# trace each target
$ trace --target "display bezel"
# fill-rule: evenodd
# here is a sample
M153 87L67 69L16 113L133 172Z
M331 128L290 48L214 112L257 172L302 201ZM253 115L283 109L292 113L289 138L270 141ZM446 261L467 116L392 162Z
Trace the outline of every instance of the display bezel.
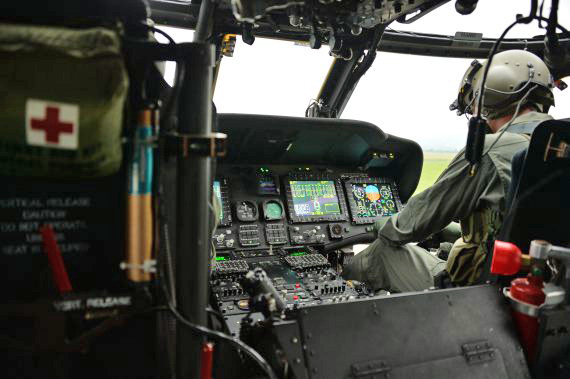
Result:
M371 224L385 216L365 217L361 217L357 216L358 212L356 202L352 193L352 184L366 184L389 185L397 208L397 212L401 211L403 207L399 195L396 184L392 179L376 177L361 177L359 178L352 178L344 181L345 194L347 199L351 216L351 220L353 224Z
M232 220L231 210L229 198L229 180L226 178L217 178L213 181L220 181L220 191L221 203L223 214L222 220L219 221L219 226L231 226ZM214 184L212 181L212 192L213 190Z
M345 198L342 188L341 180L327 177L311 176L304 176L300 177L294 176L289 176L285 181L285 185L287 205L287 209L290 223L305 223L318 222L341 221L347 220L347 210ZM316 216L312 215L306 216L297 216L294 209L294 204L292 196L291 186L290 181L333 181L340 208L340 214L336 215L320 215Z

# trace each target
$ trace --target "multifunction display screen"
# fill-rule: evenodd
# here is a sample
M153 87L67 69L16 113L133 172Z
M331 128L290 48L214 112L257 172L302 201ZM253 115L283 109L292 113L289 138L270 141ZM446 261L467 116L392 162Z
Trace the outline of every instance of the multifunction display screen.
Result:
M380 216L389 216L398 212L396 202L390 185L385 183L351 183L353 200L356 206L355 212L355 216L359 218L374 218Z
M218 200L220 205L219 215L218 215L220 223L222 220L223 222L224 214L224 206L221 194L221 188L220 181L216 180L213 183L213 189L214 193Z
M326 181L290 181L291 194L295 216L316 216L337 215L341 214L341 210L336 190L334 181L324 180Z

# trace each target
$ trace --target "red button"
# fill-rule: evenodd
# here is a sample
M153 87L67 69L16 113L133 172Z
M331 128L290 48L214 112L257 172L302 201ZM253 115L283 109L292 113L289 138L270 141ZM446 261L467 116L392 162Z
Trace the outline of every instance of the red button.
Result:
M295 286L296 288L300 288L300 284L298 283L296 283Z
M298 300L299 298L299 296L295 295L293 296L293 300Z

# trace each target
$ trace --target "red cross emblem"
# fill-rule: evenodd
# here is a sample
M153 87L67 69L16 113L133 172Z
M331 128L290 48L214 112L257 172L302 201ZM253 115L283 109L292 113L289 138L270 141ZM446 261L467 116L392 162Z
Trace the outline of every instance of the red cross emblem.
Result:
M31 118L31 128L35 130L41 130L45 131L45 138L46 142L55 143L59 143L59 139L60 133L73 133L73 123L61 122L59 118L60 109L49 105L46 109L46 117L43 119L39 119Z
M69 104L43 101L41 100L29 99L26 104L26 136L28 144L54 148L73 149L77 149L78 145L78 131L79 107L73 104Z

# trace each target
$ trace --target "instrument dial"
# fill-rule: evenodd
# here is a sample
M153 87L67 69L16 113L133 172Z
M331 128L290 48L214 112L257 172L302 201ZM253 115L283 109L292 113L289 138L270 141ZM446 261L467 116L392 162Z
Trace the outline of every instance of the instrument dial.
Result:
M284 213L284 208L280 201L276 200L269 200L264 203L263 206L264 215L266 220L282 220Z
M236 215L238 219L243 222L247 222L256 221L258 218L258 212L256 204L250 201L241 201L236 204Z

